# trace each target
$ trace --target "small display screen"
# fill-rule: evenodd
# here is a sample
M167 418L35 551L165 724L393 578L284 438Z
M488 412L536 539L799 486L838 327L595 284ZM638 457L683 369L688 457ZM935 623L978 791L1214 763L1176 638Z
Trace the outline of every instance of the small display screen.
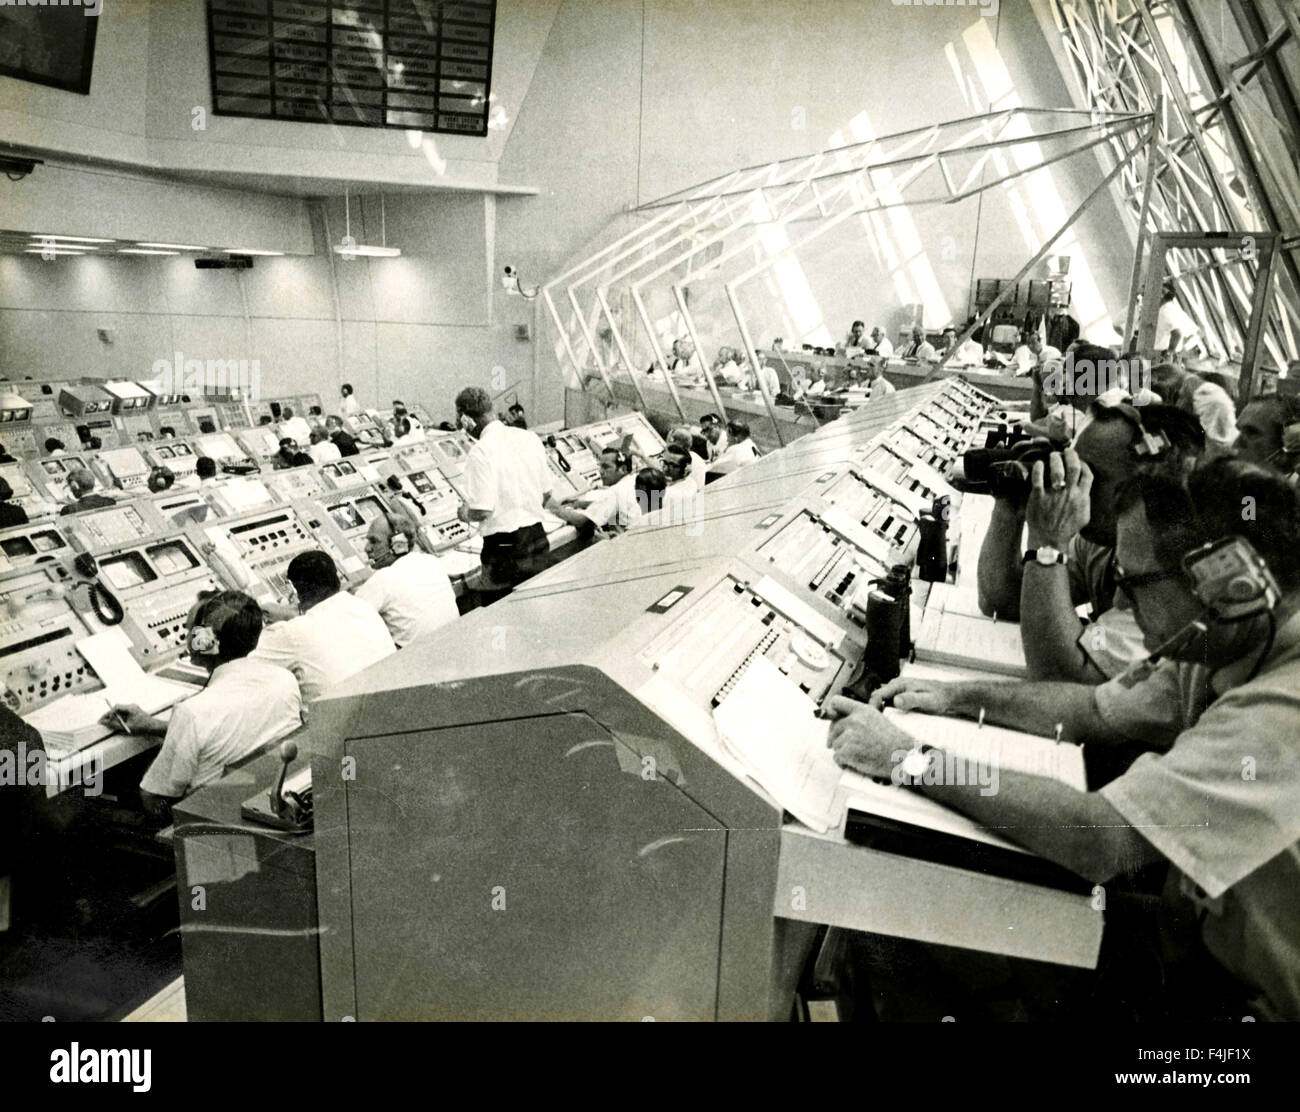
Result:
M364 526L365 522L355 506L350 503L344 503L333 507L330 511L333 520L342 530L347 531Z
M35 555L37 551L36 547L27 536L18 536L0 540L0 548L8 558L15 559Z
M100 565L101 571L111 586L120 589L126 589L156 580L157 576L139 552L130 552L101 561Z
M30 535L37 551L43 553L64 547L65 543L61 535L53 531L44 531Z
M198 566L198 561L185 544L179 541L173 541L148 548L146 552L161 573L168 575L189 571Z
M417 492L423 494L435 493L435 486L425 472L414 472L408 476L410 483Z
M188 445L182 443L174 446L173 449L175 457L187 457L192 456L193 453Z
M167 459L174 458L174 452L172 448L167 446L160 446L157 450L156 454L158 458Z
M58 460L47 460L41 463L46 473L53 476L61 476L66 473L66 468L62 462Z

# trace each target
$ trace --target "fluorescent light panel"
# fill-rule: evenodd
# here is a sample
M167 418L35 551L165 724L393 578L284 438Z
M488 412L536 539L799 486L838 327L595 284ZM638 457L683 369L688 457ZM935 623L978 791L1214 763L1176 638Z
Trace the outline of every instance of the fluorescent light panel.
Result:
M31 239L38 242L47 240L56 241L64 241L74 243L104 244L116 242L111 239L45 234L31 234Z
M185 251L189 250L198 251L206 251L207 247L196 245L185 245L164 243L140 242L136 246L141 248L162 249L177 251Z
M234 248L232 249L222 249L225 253L235 255L262 256L282 256L286 253L278 251L248 248Z
M348 246L341 244L336 244L333 248L334 252L343 255L350 255L372 257L383 257L388 258L401 256L400 248L371 245L362 245Z
M119 248L117 253L122 254L157 256L178 256L181 252L172 250L151 249L137 248Z

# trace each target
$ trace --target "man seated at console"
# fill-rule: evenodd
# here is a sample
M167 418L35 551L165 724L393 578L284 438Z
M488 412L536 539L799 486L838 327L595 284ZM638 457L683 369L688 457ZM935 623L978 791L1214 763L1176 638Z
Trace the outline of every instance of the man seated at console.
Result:
M329 688L397 650L387 626L374 606L341 589L336 566L328 554L318 549L298 553L290 562L285 574L297 598L296 617L291 607L267 606L267 616L279 620L265 630L256 649L255 658L287 668L296 676L304 704L314 703Z
M865 322L860 320L854 320L848 334L837 347L837 352L851 358L866 352L868 345Z
M326 430L333 444L339 449L340 455L344 457L358 455L360 450L357 438L346 429L341 418L335 414L326 418Z
M730 447L714 461L707 465L707 481L729 474L759 458L758 449L752 440L749 426L740 420L731 420L727 426Z
M1059 361L1064 357L1060 351L1044 343L1040 334L1035 330L1021 331L1021 342L1012 355L1012 368L1015 374L1022 376L1031 374L1033 370L1046 363Z
M678 446L690 454L691 469L690 475L698 490L705 486L705 472L709 467L708 441L702 434L698 434L688 426L679 426L670 430L667 439L668 444ZM728 424L728 435L730 438L730 424Z
M14 493L8 481L0 476L0 529L27 524L28 516L25 510L21 506L11 502Z
M60 515L78 514L92 510L110 507L116 504L113 498L95 492L96 481L93 474L84 467L73 468L67 478L67 487L74 500L61 508Z
M1071 449L1034 464L1033 473L1043 471L1041 482L997 484L991 519L978 558L978 597L983 614L1019 621L1029 677L1096 684L1123 671L1141 654L1141 641L1128 600L1117 591L1114 567L1115 493L1120 483L1139 470L1158 470L1180 479L1196 464L1203 449L1203 437L1193 418L1167 406L1093 406L1092 418ZM1093 622L1087 626L1075 609L1086 602ZM1027 551L1020 545L1028 526Z
M1239 461L1217 459L1192 475L1186 486L1163 475L1138 475L1119 492L1118 557L1147 644L1164 658L1147 680L1132 674L1097 689L1065 683L942 683L902 677L876 691L870 707L842 698L832 699L829 742L839 763L867 775L888 778L963 813L1096 884L1109 886L1107 942L1127 943L1127 954L1182 954L1157 970L1153 960L1123 970L1126 994L1148 975L1151 995L1166 1019L1300 1019L1300 805L1300 494L1280 477ZM896 709L972 716L1075 742L1103 744L1133 724L1122 717L1164 705L1173 721L1173 741L1165 752L1147 751L1100 789L1083 792L1052 779L1001 769L994 793L946 771L956 767L940 743L920 746L878 711L891 702ZM1166 918L1143 939L1115 937L1138 928L1120 918L1123 885L1110 886L1114 878L1163 861L1172 865L1165 891ZM1199 671L1205 709L1185 705L1187 680ZM1101 971L1110 968L1104 944Z
M896 392L896 387L885 378L883 373L885 361L879 357L866 361L863 371L863 381L868 391L868 400L875 401L888 396Z
M375 571L356 591L356 598L374 607L386 625L397 648L402 649L417 637L446 625L459 616L454 589L439 558L419 549L417 523L403 513L385 513L370 521L365 548L367 560Z
M701 432L710 447L708 453L710 460L715 459L725 451L728 445L726 428L721 418L716 413L706 413L699 418L699 425Z
M886 359L894 355L894 346L879 326L874 326L870 334L871 342L867 349L867 353Z
M1277 394L1255 396L1243 407L1237 419L1238 436L1234 446L1236 457L1282 473L1293 485L1300 481L1300 397Z
M341 458L341 451L324 429L318 427L311 430L308 453L313 463L322 464L335 461Z
M937 358L936 348L928 342L924 329L920 326L914 326L911 331L911 341L901 354L903 359L927 362L934 362Z
M197 456L195 467L195 473L200 489L213 484L217 478L217 464L213 458L206 456Z
M141 781L140 796L147 811L163 817L170 805L220 775L227 767L301 727L302 705L298 684L291 672L267 661L251 658L263 631L263 613L255 600L241 591L205 592L186 619L188 657L209 674L201 691L175 706L167 723L134 705L114 707L102 722L133 735L163 736L162 747Z
M636 497L632 455L614 445L601 450L598 459L601 486L594 494L588 493L589 502L581 509L549 499L546 508L576 529L581 537L605 536L625 531L641 513Z
M666 510L671 510L675 521L690 513L701 488L693 474L693 454L678 444L670 443L661 455L662 470L667 480L667 485L663 492L661 507Z
M727 346L720 346L711 369L714 380L717 385L735 386L739 384L743 372L736 358L736 354L732 348Z

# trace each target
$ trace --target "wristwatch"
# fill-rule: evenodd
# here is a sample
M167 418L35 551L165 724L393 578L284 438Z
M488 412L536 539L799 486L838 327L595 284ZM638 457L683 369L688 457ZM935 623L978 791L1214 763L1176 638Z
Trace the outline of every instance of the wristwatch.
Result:
M1068 554L1053 547L1044 545L1036 549L1027 550L1022 557L1022 566L1031 562L1035 562L1043 566L1064 565L1068 564Z

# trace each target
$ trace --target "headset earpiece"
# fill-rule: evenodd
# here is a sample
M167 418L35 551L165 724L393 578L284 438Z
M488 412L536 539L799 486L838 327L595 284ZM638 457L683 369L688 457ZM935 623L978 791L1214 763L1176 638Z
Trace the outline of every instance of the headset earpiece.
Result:
M1195 594L1210 616L1221 622L1237 622L1271 613L1281 597L1280 587L1263 559L1248 540L1239 536L1228 536L1195 549L1183 558L1183 568L1191 580Z

